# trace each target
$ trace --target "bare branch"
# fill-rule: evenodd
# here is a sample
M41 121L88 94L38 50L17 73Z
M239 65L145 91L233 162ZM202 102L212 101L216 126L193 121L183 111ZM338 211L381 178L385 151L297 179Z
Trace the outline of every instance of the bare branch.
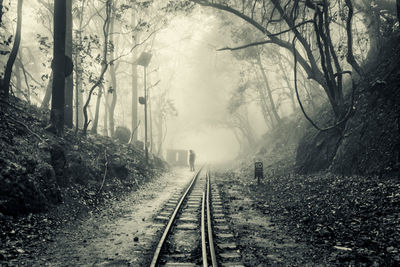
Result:
M264 40L266 41L261 41L247 44L242 46L236 47L230 48L232 47L226 47L215 50L217 51L224 51L228 50L233 51L247 48L249 47L261 45L269 43L274 43L270 40Z
M30 127L27 126L27 125L20 121L11 117L12 116L7 116L7 120L8 119L23 126L24 127L33 135L39 139L41 141L43 141L43 139L36 133L31 130Z
M300 107L303 114L306 118L312 125L315 128L320 131L327 131L335 128L339 126L345 122L350 116L353 109L354 101L355 88L356 86L353 79L352 80L352 91L351 102L348 110L345 116L338 122L333 125L333 126L325 128L320 128L308 115L305 111L299 95L297 84L297 58L295 53L294 55L294 68L293 66L294 72L294 81L296 96ZM296 38L295 36L292 43L294 47L295 46ZM351 72L346 71L342 73L352 74L351 73Z
M353 8L351 0L345 0L347 6L349 10L348 9L348 14L346 22L346 26L348 51L347 56L346 58L348 62L356 71L359 75L363 74L362 70L358 63L356 61L353 54L353 46L352 41L353 43L352 32L352 28L351 23L353 15Z
M231 50L232 51L246 48L248 47L261 45L269 43L277 43L271 40L266 40L264 41L260 41L252 43L238 47L232 48L227 47L223 48L217 49L217 51ZM283 31L277 33L271 34L267 34L267 37L275 37L282 34L289 32L296 28L301 26L307 23L312 23L315 21L311 20L307 20L307 21L302 22L295 26Z

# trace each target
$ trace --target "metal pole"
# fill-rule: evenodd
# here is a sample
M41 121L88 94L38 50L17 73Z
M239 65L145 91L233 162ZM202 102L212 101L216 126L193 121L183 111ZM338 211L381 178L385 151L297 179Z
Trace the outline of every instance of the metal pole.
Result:
M151 97L150 95L151 91L149 87L148 91L149 105L149 120L150 136L150 152L153 153L153 133L152 129L153 131L152 124L152 114Z
M145 124L145 154L146 164L148 164L148 154L147 137L147 96L146 79L146 67L144 67L144 94L145 102L144 106Z

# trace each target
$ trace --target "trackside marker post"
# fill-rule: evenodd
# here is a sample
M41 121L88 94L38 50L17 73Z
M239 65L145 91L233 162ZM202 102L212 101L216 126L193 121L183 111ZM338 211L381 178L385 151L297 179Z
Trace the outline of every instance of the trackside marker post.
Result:
M260 179L263 178L263 163L261 162L255 162L255 177L257 180L258 186L260 183Z

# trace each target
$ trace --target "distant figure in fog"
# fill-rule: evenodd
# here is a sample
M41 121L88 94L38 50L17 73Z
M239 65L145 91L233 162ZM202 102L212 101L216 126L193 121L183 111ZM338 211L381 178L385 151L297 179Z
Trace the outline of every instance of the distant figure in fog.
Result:
M189 150L189 157L190 171L195 171L194 164L196 156L193 150Z

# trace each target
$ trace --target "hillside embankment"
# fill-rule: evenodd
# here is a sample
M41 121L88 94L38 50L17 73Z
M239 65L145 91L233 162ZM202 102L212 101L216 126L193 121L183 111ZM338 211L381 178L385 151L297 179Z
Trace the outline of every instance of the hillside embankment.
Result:
M368 67L366 75L357 85L352 115L341 128L322 132L316 130L303 118L300 112L285 120L280 127L264 135L257 153L246 157L230 172L224 171L216 175L225 179L221 189L228 197L235 198L230 193L231 188L238 190L253 203L251 208L271 219L271 223L278 225L297 240L310 246L310 256L316 262L323 265L364 266L400 266L400 155L400 44L398 33L387 45L380 56L379 61ZM320 125L332 125L333 121L328 107L323 108L312 114L315 121ZM259 185L254 177L254 161L262 161L264 165L264 178ZM247 251L258 251L262 249L256 246L246 245ZM242 234L239 229L238 236Z
M348 175L355 174L367 175L371 174L384 175L391 175L400 172L400 43L398 33L387 44L379 58L379 60L365 67L366 73L361 80L357 81L352 115L342 127L325 132L320 132L310 126L298 144L296 155L296 171L305 174L328 169L335 173ZM322 124L331 124L323 118L318 118Z
M166 170L167 166L160 159L150 156L149 164L145 163L144 152L141 147L119 142L108 137L90 134L85 138L79 131L76 135L72 129L66 129L64 137L58 137L46 131L45 127L48 122L48 112L37 108L15 98L11 98L9 104L2 103L0 114L0 254L0 260L8 260L16 257L23 252L22 246L29 246L29 241L36 242L42 240L46 241L46 234L49 229L53 229L97 211L102 206L124 197L127 193L135 190L142 184L147 182Z

